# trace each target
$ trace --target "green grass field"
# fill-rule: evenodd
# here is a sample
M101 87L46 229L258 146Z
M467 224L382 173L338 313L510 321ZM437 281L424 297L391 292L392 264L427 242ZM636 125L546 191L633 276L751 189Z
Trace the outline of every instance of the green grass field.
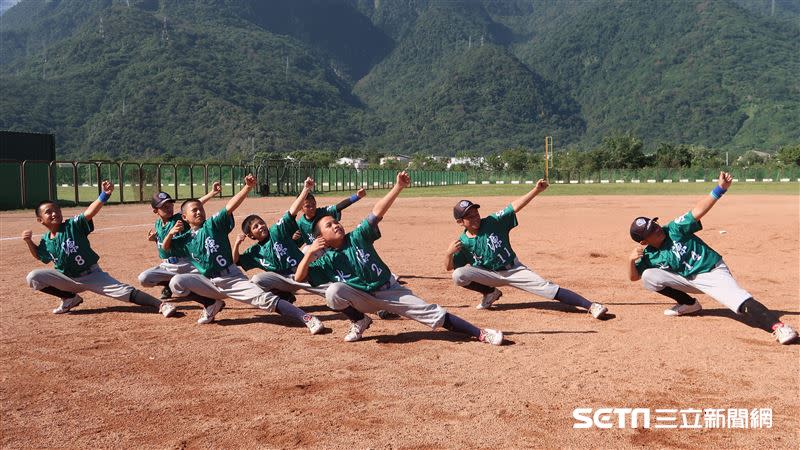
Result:
M543 195L695 195L711 191L717 183L707 182L705 183L674 183L634 184L630 183L622 184L575 184L571 185L557 184L552 185ZM490 196L510 196L521 195L530 190L534 185L520 184L516 185L504 184L502 185L470 185L448 186L414 187L404 190L402 195L406 197L467 197ZM731 188L734 192L742 194L782 195L800 195L800 183L795 182L783 183L754 183L735 183ZM345 195L349 192L333 192L314 195L336 197ZM370 190L370 196L381 196L388 190Z
M575 184L571 185L553 184L543 195L696 195L712 190L715 183L708 182L704 183L675 183ZM524 194L534 186L528 184L504 185L464 185L413 187L406 189L402 194L406 197L468 197L491 196L511 196ZM794 182L750 183L740 182L733 185L732 190L739 194L784 195L800 195L800 183ZM80 203L88 203L97 197L97 188L83 186L79 188ZM67 187L58 187L58 198L66 202L74 201L74 189ZM345 197L356 190L352 190L315 193L315 195L323 197ZM124 187L125 202L138 200L138 191L131 187ZM189 188L182 185L179 189L179 198L189 197ZM370 190L370 196L380 196L386 193L386 189ZM144 193L146 200L153 193L155 188L146 186ZM225 197L233 194L233 186L224 186ZM111 198L111 202L119 202L118 190ZM204 193L199 186L195 191L195 196L200 196ZM169 188L168 192L174 195L174 188Z

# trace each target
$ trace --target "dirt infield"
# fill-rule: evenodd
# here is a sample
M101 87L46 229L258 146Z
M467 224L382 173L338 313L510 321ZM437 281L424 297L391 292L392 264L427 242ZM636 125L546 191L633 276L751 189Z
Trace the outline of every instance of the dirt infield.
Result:
M302 293L297 303L318 315L333 332L316 337L274 314L265 314L230 300L214 325L198 326L199 306L180 302L181 317L170 320L131 305L87 293L84 304L68 315L51 315L57 301L24 285L26 272L43 266L31 258L18 236L26 227L42 233L31 212L0 214L1 253L0 348L2 419L0 447L304 447L403 448L636 447L800 447L800 345L780 346L766 333L733 319L733 314L706 296L699 297L706 309L697 317L667 318L661 311L671 304L626 279L626 258L633 246L626 229L637 214L658 215L664 222L690 209L698 197L544 197L538 198L519 214L520 226L512 232L512 243L521 260L546 278L606 304L615 317L602 322L569 307L507 288L495 311L476 311L477 294L455 287L443 266L443 253L458 231L451 214L454 198L400 198L382 223L383 238L375 244L385 262L419 295L478 325L504 330L509 344L494 348L445 331L432 331L410 320L376 321L360 343L342 342L348 327L342 316L326 309L321 298ZM730 194L705 219L701 237L724 256L740 284L796 328L800 328L800 204L797 196L750 196ZM577 407L708 408L773 408L773 428L757 430L725 429L573 429L572 410ZM103 268L120 279L134 284L138 273L157 262L154 246L145 239L154 217L146 205L109 206L97 216L91 240ZM237 220L254 211L274 221L292 200L285 198L248 200L236 214ZM348 230L366 215L376 199L369 197L346 210L343 221ZM484 214L500 210L510 198L476 198ZM219 209L225 202L215 199L207 209ZM66 209L65 217L80 210Z

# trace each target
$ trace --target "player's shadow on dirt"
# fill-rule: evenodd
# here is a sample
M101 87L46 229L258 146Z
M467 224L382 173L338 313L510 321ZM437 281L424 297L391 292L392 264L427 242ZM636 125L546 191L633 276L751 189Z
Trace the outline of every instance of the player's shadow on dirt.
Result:
M411 332L404 332L396 334L386 335L379 335L365 336L361 341L375 341L380 344L404 344L422 341L444 341L462 343L472 342L478 344L475 339L458 333L443 331L415 331ZM502 346L515 345L515 342L504 338Z
M495 303L492 308L493 310L502 311L507 310L530 309L538 309L555 311L569 313L589 314L586 310L555 301L551 301L549 302L534 302L512 303ZM616 318L616 315L607 312L601 320L610 320Z
M290 328L306 328L305 325L301 324L294 320L275 314L277 315L255 315L251 317L230 319L221 318L214 321L221 326L231 326L253 324L264 324ZM332 333L332 329L330 327L326 327L323 331L317 334L327 334Z
M747 320L745 316L739 315L728 309L717 308L719 309L704 309L697 313L689 316L683 316L688 317L694 316L697 317L721 317L733 319L752 328L761 329L758 325ZM785 315L800 315L800 312L773 310L770 311L774 312L779 318Z
M407 275L398 275L398 281L402 281L404 279L423 279L444 280L451 280L452 278L448 276L449 277L433 276L427 276Z
M504 331L504 336L523 335L529 334L531 335L542 334L546 335L559 334L595 334L598 332L594 330L577 330L573 331L563 330L545 330L541 331L521 331L517 332L511 331Z
M69 315L86 315L110 313L116 312L142 314L158 314L156 310L153 308L145 306L133 305L127 305L123 306L117 306L103 307L84 309L76 309L70 310ZM174 317L179 317L177 313Z

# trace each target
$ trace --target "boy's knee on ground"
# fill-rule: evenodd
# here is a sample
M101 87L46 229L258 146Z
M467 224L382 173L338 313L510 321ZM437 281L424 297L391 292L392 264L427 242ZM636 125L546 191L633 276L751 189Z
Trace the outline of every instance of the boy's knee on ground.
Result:
M326 289L325 296L327 306L333 310L340 311L345 309L352 304L347 299L343 297L344 292L348 286L344 283L333 283Z

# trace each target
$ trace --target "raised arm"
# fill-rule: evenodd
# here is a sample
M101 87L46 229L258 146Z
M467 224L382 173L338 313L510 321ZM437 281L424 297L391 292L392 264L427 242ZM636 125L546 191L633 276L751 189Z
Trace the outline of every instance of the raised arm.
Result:
M374 206L371 213L381 220L383 217L399 195L402 190L410 185L410 177L406 171L402 171L397 174L396 182L391 190L381 199Z
M101 185L102 187L102 191L97 200L96 200L85 210L84 215L87 221L91 221L94 217L108 200L113 192L115 186L108 180L103 180Z
M38 248L36 244L32 240L32 230L24 230L22 234L22 238L34 259L39 260L38 252Z
M336 207L339 212L345 209L362 198L366 196L366 191L364 188L360 188L356 193L345 199L344 199L337 204Z
M183 221L178 220L171 230L167 234L162 244L164 250L169 250L172 246L172 241L173 237L183 231Z
M240 253L239 249L241 244L242 244L246 237L245 235L240 233L234 243L234 245L232 251L233 260L234 264L238 264L238 262L240 258Z
M300 282L305 282L308 277L309 265L319 257L320 251L326 247L326 243L323 237L317 237L309 246L309 250L297 266L294 277L295 281Z
M711 209L727 190L731 186L733 178L731 174L726 172L720 172L718 182L718 186L713 189L710 195L703 198L699 201L691 211L694 218L698 221Z
M543 179L539 179L535 187L524 195L518 198L511 203L513 209L515 213L518 212L530 203L530 201L540 193L548 188L549 183Z
M298 196L291 205L289 209L290 216L296 216L302 207L303 203L310 191L314 188L315 184L314 180L309 177L308 176L304 182L304 188Z
M245 178L245 186L236 194L230 199L226 205L226 210L229 215L233 213L242 203L245 199L249 193L256 185L256 178L252 174L248 174Z
M221 193L222 190L220 181L215 181L212 185L212 190L203 196L199 199L202 204L206 203L212 198Z

